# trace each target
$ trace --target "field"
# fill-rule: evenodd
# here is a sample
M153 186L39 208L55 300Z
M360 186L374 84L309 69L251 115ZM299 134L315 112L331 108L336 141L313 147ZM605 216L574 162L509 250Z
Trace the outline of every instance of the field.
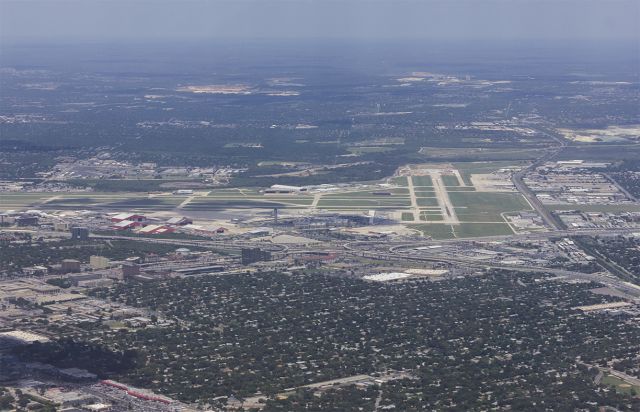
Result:
M429 236L435 239L453 239L455 236L450 225L438 224L415 224L408 226L411 228L419 231L425 236Z
M410 228L418 230L425 236L429 236L435 239L472 238L471 237L493 236L508 235L514 234L507 223L461 223L457 225L430 223L424 224L415 224L409 225Z
M414 221L414 217L413 213L407 212L402 212L401 215L401 219L403 222L408 221Z
M450 192L449 196L456 209L456 213L459 219L464 222L505 222L501 213L524 210L530 210L530 207L524 198L519 193L500 193L478 192Z
M443 175L442 177L443 183L444 181L445 186L460 186L460 183L457 177L452 175Z
M462 223L458 225L452 225L452 229L456 237L461 238L488 236L508 235L513 234L513 232L507 223Z
M432 187L434 185L430 176L412 176L412 181L414 186L419 186L417 187L426 186Z
M0 210L20 209L25 208L31 205L42 201L55 195L52 194L41 193L2 193L0 196Z
M486 162L457 162L452 164L460 173L464 181L467 185L472 185L470 178L470 174L483 174L490 173L499 169L516 166L521 166L525 164L525 162L503 161L488 161Z
M327 207L344 207L348 208L353 207L380 208L384 209L406 207L410 206L410 202L409 199L399 198L384 198L380 197L376 198L352 198L344 197L346 198L332 199L322 199L318 204L318 208Z
M629 394L633 394L635 395L640 394L640 386L636 385L631 385L621 379L609 374L605 374L601 382L604 385L612 387L619 393Z

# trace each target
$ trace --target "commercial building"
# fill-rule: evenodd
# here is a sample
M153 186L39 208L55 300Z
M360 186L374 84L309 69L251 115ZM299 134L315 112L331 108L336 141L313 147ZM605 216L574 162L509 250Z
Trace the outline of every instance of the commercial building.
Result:
M71 273L80 272L81 269L79 261L74 259L66 259L62 261L61 266L61 272L64 273Z
M243 265L247 265L253 263L263 261L267 261L271 260L271 253L268 251L264 251L259 248L241 248L241 261Z
M70 281L73 285L78 286L81 282L94 281L98 280L102 278L102 275L97 273L85 273L83 274L72 275L68 276L69 281Z
M84 227L74 227L72 228L71 229L71 238L74 240L88 240L89 238L89 232L88 228Z
M131 263L124 263L121 268L122 272L122 276L125 280L138 275L140 274L140 268L137 264Z
M38 218L37 216L29 215L24 215L17 217L15 220L16 225L21 227L28 226L37 226L38 224Z

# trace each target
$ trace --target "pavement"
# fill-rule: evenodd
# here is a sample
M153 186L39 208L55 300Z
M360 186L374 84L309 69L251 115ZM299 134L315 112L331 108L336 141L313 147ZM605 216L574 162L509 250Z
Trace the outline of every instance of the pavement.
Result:
M452 203L445 186L440 173L436 172L431 172L430 175L433 183L433 187L436 194L443 218L442 223L447 224L458 224L460 223L455 211L455 207Z

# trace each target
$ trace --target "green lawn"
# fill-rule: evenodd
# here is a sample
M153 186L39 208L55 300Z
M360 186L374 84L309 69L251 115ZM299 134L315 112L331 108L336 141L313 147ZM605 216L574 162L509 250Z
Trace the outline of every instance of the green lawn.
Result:
M420 215L420 220L423 221L441 221L443 220L443 216L439 213L427 212L421 212Z
M48 198L55 196L55 194L47 193L36 193L6 192L4 193L0 193L0 209L16 209L25 208L30 205Z
M184 207L184 210L202 211L239 208L239 209L256 208L296 208L296 207L284 204L276 201L270 202L263 200L239 199L222 199L200 198L196 198Z
M419 186L417 187L426 186L433 186L433 184L432 180L430 176L412 176L411 178L414 186Z
M456 214L462 222L503 222L504 220L499 213L524 210L531 210L523 196L518 193L499 193L477 192L450 192L449 196L455 208Z
M625 394L630 395L636 395L640 394L640 386L634 385L629 384L623 380L612 375L605 374L601 382L603 384L615 388L616 392Z
M390 181L393 185L394 184L405 187L408 186L407 178L404 176L397 176L399 177L394 177L390 179Z
M325 194L324 194L322 199L329 198L358 198L362 197L373 198L390 198L398 196L405 197L409 194L409 190L405 188L392 188L394 189L379 188L381 189L346 192ZM373 194L378 192L383 193L391 193L391 195L379 195Z
M165 210L172 209L185 199L187 196L162 196L150 198L146 193L134 193L128 192L118 193L82 192L80 193L55 193L21 194L4 194L0 195L0 208L6 209L17 208L27 208L35 203L38 208L49 209L77 209L101 207L112 209L116 211L129 210ZM41 203L48 199L52 199L45 203Z
M389 197L387 198L382 197L378 198L344 199L334 199L336 198L328 199L322 198L318 203L318 207L338 207L342 206L353 207L396 207L401 208L410 206L411 202L407 199L403 198L397 198Z
M230 197L235 196L239 197L250 196L257 196L262 195L258 190L254 189L216 189L209 192L208 197Z
M436 196L434 191L416 190L414 191L417 197L434 197Z
M457 237L460 238L484 236L489 236L508 235L513 234L513 232L508 224L504 223L461 223L458 225L453 225L453 229Z
M465 162L453 163L453 166L458 169L464 181L467 185L471 185L470 174L483 174L490 173L499 169L517 165L523 165L527 163L522 161L484 161L482 162Z
M173 187L177 187L176 182L194 183L199 184L201 180L185 177L170 179L73 179L68 181L68 184L86 187L93 187L96 191L113 192L138 192L161 191L171 191Z
M447 191L450 192L469 192L476 191L475 187L469 186L447 186Z
M401 220L404 221L414 221L414 217L413 213L407 212L402 212L401 216Z
M442 175L442 180L445 186L460 186L460 183L456 175Z
M454 236L450 225L433 223L435 224L423 223L425 224L416 224L408 225L408 227L418 230L425 236L429 236L435 239L450 239L454 238Z
M433 197L429 198L425 198L419 197L420 198L416 198L416 199L418 206L438 206L438 202L437 198Z

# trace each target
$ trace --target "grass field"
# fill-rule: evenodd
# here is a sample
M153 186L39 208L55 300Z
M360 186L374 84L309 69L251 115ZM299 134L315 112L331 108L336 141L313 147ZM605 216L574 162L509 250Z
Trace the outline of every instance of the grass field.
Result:
M195 199L182 209L188 211L204 211L211 210L234 209L232 208L241 209L249 209L254 208L258 209L275 208L297 208L294 206L276 202L259 201L255 200L231 199L218 199L214 200L208 199ZM305 206L296 206L300 208Z
M434 197L426 198L418 197L420 198L416 198L416 199L418 206L437 206L438 204L438 199Z
M405 187L408 186L407 178L404 176L399 176L390 179L390 183Z
M456 237L461 238L471 237L488 236L509 235L513 234L513 232L508 224L504 223L461 223L458 225L453 225L453 229Z
M475 187L467 186L447 186L446 188L448 192L471 192L476 191Z
M340 199L335 198L327 199L323 198L318 202L318 207L338 207L342 206L349 207L394 207L401 208L410 206L411 204L409 199L401 198L392 198L394 197L384 198L370 198L348 199L350 198Z
M398 196L408 196L409 190L405 188L398 188L394 189L383 189L377 190L355 191L349 192L335 193L323 194L323 199L338 198L355 198L362 197L375 198L379 198L383 199ZM373 194L374 192L391 193L391 195L377 195Z
M407 212L402 212L401 215L401 219L403 222L408 221L414 221L414 217L413 213Z
M223 198L234 196L240 197L251 196L263 196L258 190L254 189L216 189L209 192L207 196L210 197L225 197Z
M100 196L68 197L65 196L42 205L41 208L52 209L70 209L93 208L98 207L119 210L165 210L177 207L187 197L157 197L151 198L144 196L132 196L108 197Z
M456 213L461 222L505 222L500 213L507 212L525 210L530 210L530 207L522 195L515 193L497 193L475 192L450 192L449 196L456 209Z
M471 185L472 183L470 177L473 174L484 174L493 172L502 168L525 165L528 162L520 161L488 161L484 162L457 162L452 165L457 169L458 169L466 185Z
M636 395L640 394L640 386L634 385L629 384L623 380L612 375L605 374L601 382L604 385L612 387L619 393L630 395Z
M35 193L31 194L15 193L3 193L0 197L0 209L26 209L30 207L41 209L75 209L108 208L119 210L139 209L144 210L161 210L174 208L184 200L185 196L150 197L146 194L140 193L106 193L85 192L81 193Z
M419 186L417 187L426 186L431 187L434 185L430 176L412 176L411 178L414 186Z
M54 196L54 194L40 193L22 193L6 192L0 194L0 209L18 209L26 207L32 204Z
M409 227L421 231L423 235L432 237L434 239L445 239L462 238L486 236L490 236L509 235L513 233L509 226L505 223L463 223L456 225L433 223L426 223L422 224L410 224Z
M429 236L435 239L454 239L454 234L450 225L440 224L433 224L425 223L423 224L415 224L409 225L410 228L415 229L421 232L425 236Z
M423 211L421 212L420 213L420 220L423 221L441 221L443 220L443 216L439 213L427 212Z
M460 186L460 183L457 177L453 175L442 175L442 180L445 186L450 187L455 187Z

